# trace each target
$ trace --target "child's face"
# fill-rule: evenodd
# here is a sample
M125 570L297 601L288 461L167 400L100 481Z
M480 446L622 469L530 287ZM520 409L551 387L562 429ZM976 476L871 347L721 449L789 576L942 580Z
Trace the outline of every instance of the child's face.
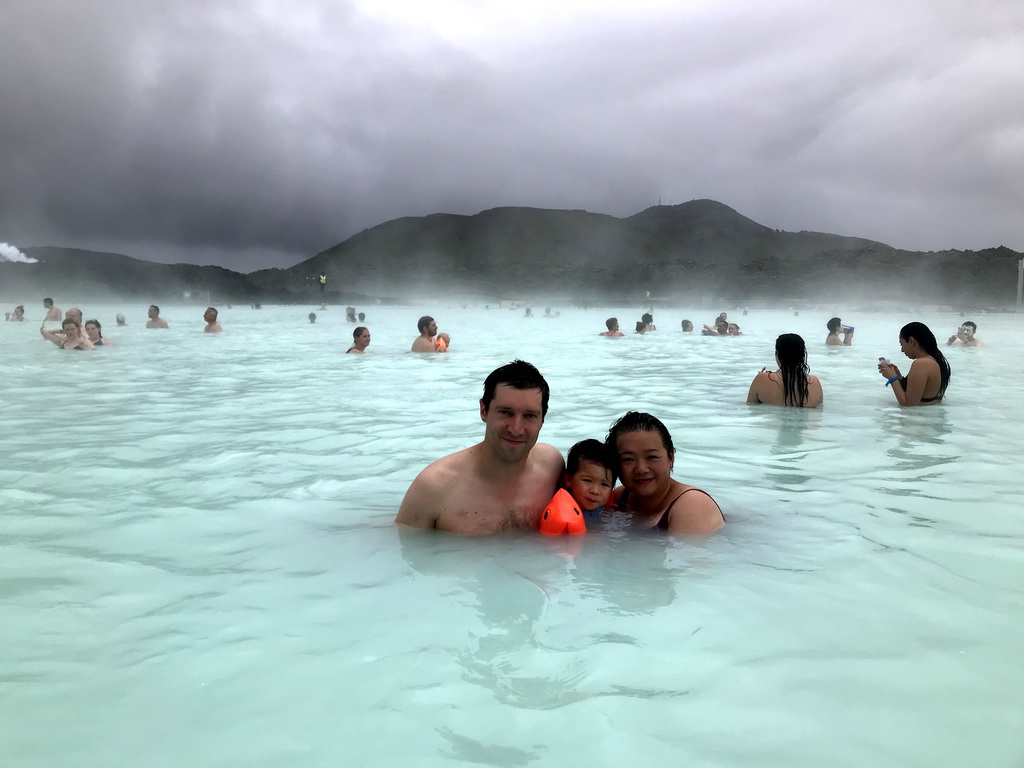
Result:
M612 475L610 470L595 462L582 459L578 469L574 474L565 474L565 484L566 488L583 511L589 511L605 505L612 490Z

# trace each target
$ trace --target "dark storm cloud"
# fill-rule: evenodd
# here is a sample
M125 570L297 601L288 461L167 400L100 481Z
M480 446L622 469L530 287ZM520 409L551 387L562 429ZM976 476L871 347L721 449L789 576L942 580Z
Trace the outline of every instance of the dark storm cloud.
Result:
M506 31L488 22L486 4L437 3L437 13L474 12L479 23L475 33L443 33L443 18L433 25L370 17L374 9L329 2L46 2L9 0L0 7L0 93L4 94L0 163L0 239L22 246L47 243L117 250L146 258L216 262L245 269L295 262L387 218L443 211L470 213L498 205L579 208L627 216L655 203L712 197L769 226L857 234L909 248L985 247L1002 243L1023 249L1024 100L1014 96L1024 60L1020 9L1013 3L884 5L871 3L715 3L671 12L611 7L556 22L526 3L518 9L525 22Z

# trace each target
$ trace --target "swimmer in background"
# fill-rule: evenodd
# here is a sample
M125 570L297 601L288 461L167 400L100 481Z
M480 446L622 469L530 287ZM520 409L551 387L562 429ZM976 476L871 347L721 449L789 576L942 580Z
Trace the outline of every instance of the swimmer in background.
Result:
M548 409L549 386L535 366L524 361L516 360L494 370L487 376L479 406L480 419L485 423L485 435L480 443L437 460L420 472L407 491L396 517L396 524L473 535L491 534L514 529L537 530L543 509L549 502L563 477L564 463L560 452L552 446L537 442Z
M63 314L60 308L55 306L54 305L52 298L43 298L43 305L46 310L46 314L43 322L52 321L60 322L63 318Z
M310 312L308 316L308 319L310 324L314 324L316 321L317 317L315 313L314 312Z
M879 360L878 371L887 380L886 386L890 386L899 404L906 407L937 404L942 401L951 375L950 366L939 349L934 335L927 326L919 322L912 322L904 326L899 333L900 350L913 362L906 377L902 377L898 367L887 360Z
M61 331L40 328L43 338L53 343L62 349L77 349L92 350L93 346L89 339L84 335L81 324L71 318L63 320Z
M365 327L359 326L353 330L353 345L347 350L346 354L363 354L370 341L370 331Z
M127 326L125 315L122 313L117 313L116 318L116 322L117 326Z
M656 331L657 327L653 323L653 316L650 312L642 314L641 320L645 326L645 332Z
M729 323L727 326L727 335L732 336L739 336L743 335L738 324L734 323Z
M358 321L361 323L365 321L365 313L361 312L359 312L357 316L358 317Z
M446 343L443 350L436 342L434 337L437 333L437 325L433 318L429 316L422 316L416 324L420 334L413 342L410 351L422 353L446 351Z
M614 460L609 457L604 444L597 439L587 439L574 444L567 455L566 469L563 476L563 486L572 496L582 513L588 530L601 525L601 517L615 484Z
M687 319L681 320L681 328L682 332L686 333L690 333L694 331L694 326L692 322Z
M947 346L957 346L980 347L986 346L975 336L977 325L972 321L965 321L960 327L954 335L950 336L947 342Z
M625 335L619 330L619 324L617 318L611 317L606 320L607 331L599 333L599 336L612 337L620 337Z
M633 333L643 335L646 334L647 324L642 320L636 322L635 331Z
M703 326L702 335L707 336L729 336L729 323L721 314L717 320L716 318L716 327L713 329L706 325Z
M777 338L775 346L775 355L778 371L770 372L763 368L754 378L749 388L746 403L751 404L763 403L773 405L811 408L816 407L823 402L823 390L817 377L809 374L805 341L798 334L782 334Z
M348 306L350 307L346 307L346 322L355 324L357 322L356 317L356 312L355 307Z
M86 336L94 347L105 346L112 346L109 340L103 338L101 329L101 325L98 320L92 319L85 323L84 327Z
M828 346L852 346L854 330L854 328L842 325L841 319L837 317L833 317L827 322L828 335L824 343ZM841 332L843 335L843 339L838 338Z
M148 329L165 329L169 328L167 322L163 319L159 317L159 307L155 305L150 305L147 313L149 318L145 327ZM260 308L259 305L254 305L254 308Z
M12 312L7 314L6 319L9 321L20 322L24 322L24 305L18 305Z
M207 324L204 329L204 333L219 333L223 331L222 327L218 321L218 310L212 307L208 307L204 313L204 319Z

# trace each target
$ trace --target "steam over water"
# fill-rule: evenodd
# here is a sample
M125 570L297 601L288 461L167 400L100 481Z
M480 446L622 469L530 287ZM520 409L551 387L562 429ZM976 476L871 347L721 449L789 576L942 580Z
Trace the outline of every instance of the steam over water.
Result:
M366 356L345 355L353 326L333 307L310 326L306 307L221 308L222 335L203 335L202 308L164 308L170 330L146 331L144 307L85 307L85 318L99 317L114 346L91 353L63 352L39 338L39 307L28 322L0 324L0 625L5 628L0 703L0 763L12 766L112 766L536 765L913 766L1019 765L1024 758L1020 725L1024 720L1024 524L1021 511L1020 318L975 316L984 349L946 349L954 377L942 406L901 410L874 367L880 355L908 370L896 333L909 320L924 320L943 341L964 319L954 315L839 315L857 328L855 347L825 350L826 313L729 312L747 335L723 340L679 333L681 318L709 324L718 310L655 310L656 333L617 339L596 336L613 313L627 332L644 309L562 310L560 319L524 318L521 311L424 305L405 308L361 307L373 337ZM577 439L600 436L627 409L649 410L666 422L677 444L675 477L712 492L730 522L706 542L627 533L546 539L528 532L483 539L400 531L391 523L409 481L430 461L481 439L477 401L486 373L517 356L535 363L552 384L551 408L540 438L565 452ZM802 333L825 392L825 406L810 413L743 404L748 386L782 332ZM448 355L405 355L424 312L453 337ZM114 326L117 311L128 314L129 327Z

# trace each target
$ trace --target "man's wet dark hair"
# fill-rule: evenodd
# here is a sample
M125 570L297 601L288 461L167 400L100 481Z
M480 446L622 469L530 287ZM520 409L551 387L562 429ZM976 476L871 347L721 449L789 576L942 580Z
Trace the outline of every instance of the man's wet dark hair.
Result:
M612 424L606 437L605 444L609 457L614 459L616 472L619 468L617 441L619 436L637 431L656 432L660 435L667 454L670 459L674 458L675 451L671 436L665 425L658 419L649 413L630 411Z
M612 485L614 485L617 478L617 462L608 452L605 445L600 441L592 438L577 442L569 451L567 458L566 473L572 475L579 471L581 461L586 460L599 465L610 471Z
M418 330L422 333L429 325L435 319L430 316L422 316L419 320L417 324Z
M975 333L977 329L977 324L972 321L966 321L962 323L962 326L970 326L973 330Z
M151 303L150 308L156 309L159 316L160 308L156 305Z
M836 333L841 325L841 319L838 317L832 317L827 323L827 328L830 333Z
M646 324L651 324L653 321L653 317L651 313L642 313L641 320Z
M606 320L606 326L608 331L612 331L618 324L617 317L611 317Z
M53 302L52 298L44 298L43 301L44 306L51 307L53 306Z
M485 412L489 409L498 385L504 384L520 390L540 389L542 398L542 415L546 416L548 409L550 391L548 384L537 368L529 363L518 359L492 371L485 380L483 394L481 399Z

